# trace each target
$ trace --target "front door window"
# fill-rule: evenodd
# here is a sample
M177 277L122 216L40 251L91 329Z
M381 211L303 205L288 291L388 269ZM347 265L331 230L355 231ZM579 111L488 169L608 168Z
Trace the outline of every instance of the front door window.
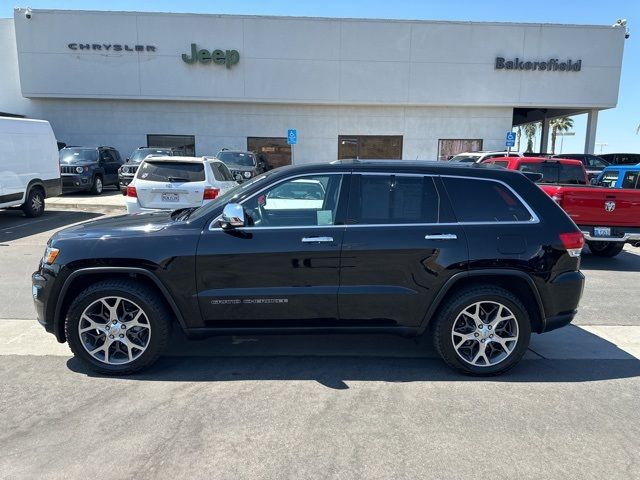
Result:
M246 201L243 205L249 219L249 226L258 227L302 227L335 225L336 213L343 175L315 175L299 177L282 182L258 194Z

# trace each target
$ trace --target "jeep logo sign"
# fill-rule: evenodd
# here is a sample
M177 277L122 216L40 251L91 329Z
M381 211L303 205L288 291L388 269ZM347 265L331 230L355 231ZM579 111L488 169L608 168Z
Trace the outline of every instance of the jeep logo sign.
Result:
M198 49L196 43L191 43L191 55L183 53L181 57L184 62L188 64L193 64L197 62L204 64L213 63L219 65L226 65L226 68L230 69L231 67L239 62L240 56L238 50L224 50L216 49L211 52L206 49Z

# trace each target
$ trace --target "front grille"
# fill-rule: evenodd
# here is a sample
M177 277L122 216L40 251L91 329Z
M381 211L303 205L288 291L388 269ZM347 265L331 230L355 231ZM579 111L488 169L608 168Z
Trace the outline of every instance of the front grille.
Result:
M63 174L76 174L76 167L74 166L60 166L61 172Z
M137 165L133 166L133 165L131 166L124 166L122 171L127 174L131 174L131 175L135 174L138 168L138 166Z

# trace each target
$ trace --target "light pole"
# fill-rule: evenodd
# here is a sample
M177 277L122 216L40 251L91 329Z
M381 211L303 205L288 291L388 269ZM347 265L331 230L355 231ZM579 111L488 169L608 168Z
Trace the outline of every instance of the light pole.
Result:
M601 155L603 151L603 147L609 146L608 145L608 143L602 142L595 142L595 146L599 146L600 147L600 151Z
M560 154L562 154L563 148L563 144L564 136L575 136L575 132L558 132L557 131L556 136L560 136L562 137L561 139Z

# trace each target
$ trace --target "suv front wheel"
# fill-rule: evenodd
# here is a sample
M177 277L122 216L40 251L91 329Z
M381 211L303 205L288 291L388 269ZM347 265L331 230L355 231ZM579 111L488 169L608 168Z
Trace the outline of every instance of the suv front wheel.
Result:
M144 285L128 280L108 280L93 284L79 294L71 305L65 321L65 330L67 341L74 355L92 369L100 373L111 374L129 374L150 366L160 355L167 345L170 333L171 317L158 294Z
M443 305L435 321L433 332L434 346L445 362L452 367L472 375L495 375L505 372L518 363L528 348L531 332L530 319L524 306L511 292L498 287L489 286L468 288L458 292Z

